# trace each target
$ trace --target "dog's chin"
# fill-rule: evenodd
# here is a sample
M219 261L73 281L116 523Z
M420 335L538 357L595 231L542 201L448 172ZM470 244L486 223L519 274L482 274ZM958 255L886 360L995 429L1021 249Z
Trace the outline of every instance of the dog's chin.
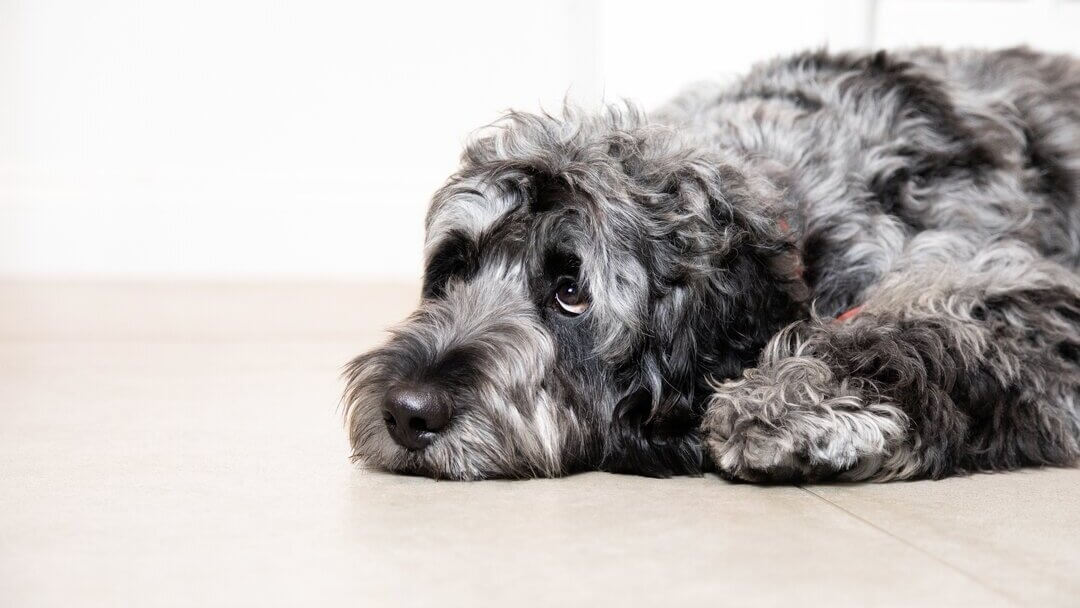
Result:
M430 478L437 480L471 481L491 478L496 476L482 475L477 472L461 467L448 468L435 466L424 458L422 453L394 447L387 453L376 453L369 450L359 454L355 457L361 464L370 469L399 475Z
M409 450L395 445L376 449L360 448L354 458L368 468L401 475L423 477L439 480L472 481L491 479L501 479L521 477L497 470L484 468L464 460L456 462L445 457L434 445L422 451Z
M474 437L471 441L452 433L440 436L423 450L411 450L398 445L386 431L381 418L366 417L358 428L365 430L354 437L353 459L368 468L402 475L428 477L434 479L468 481L491 479L506 479L536 477L537 473L528 467L516 466L512 463L499 463L495 458L506 446L478 443Z

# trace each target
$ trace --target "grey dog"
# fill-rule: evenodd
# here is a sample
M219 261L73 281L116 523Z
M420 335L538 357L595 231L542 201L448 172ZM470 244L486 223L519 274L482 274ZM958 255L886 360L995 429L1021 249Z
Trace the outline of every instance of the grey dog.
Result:
M591 115L569 108L560 117L515 113L476 136L463 155L461 169L435 194L427 216L423 294L418 309L379 347L346 366L345 419L356 458L386 470L454 479L554 476L591 469L661 476L715 471L725 478L752 481L912 479L1039 465L1070 465L1080 453L1080 61L1021 48L994 52L925 49L864 55L813 52L769 62L729 86L700 85L649 116L626 104Z

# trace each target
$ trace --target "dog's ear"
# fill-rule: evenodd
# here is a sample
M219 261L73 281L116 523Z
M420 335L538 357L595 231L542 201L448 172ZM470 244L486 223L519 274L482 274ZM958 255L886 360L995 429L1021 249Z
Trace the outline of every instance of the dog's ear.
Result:
M662 301L677 296L671 307L679 310L686 323L679 328L691 336L671 335L671 346L676 349L690 347L696 351L697 368L695 374L707 373L721 379L739 375L744 368L753 364L766 341L785 325L804 315L807 290L801 275L801 263L787 223L795 219L785 217L782 193L765 181L748 177L748 171L738 168L725 159L689 156L667 163L671 168L656 187L666 194L654 203L661 218L658 223L669 230L657 246L666 248L666 257L677 261L653 275L654 289ZM673 352L677 370L685 357ZM681 218L675 223L664 218Z
M617 441L619 449L613 451L620 459L605 466L610 470L626 470L653 476L700 472L704 458L696 432L700 419L704 392L699 372L703 319L705 309L687 285L670 286L668 291L653 302L647 337L640 350L621 371L621 386L627 387L624 395L615 408L612 437Z
M640 353L640 375L634 385L653 394L647 416L640 420L655 433L678 432L701 416L709 378L722 379L739 376L744 368L754 365L767 340L784 326L803 315L806 289L799 275L798 257L779 213L779 193L764 183L752 183L743 172L717 159L687 157L640 163L639 183L656 194L643 204L651 211L653 236L649 240L650 306L647 337Z

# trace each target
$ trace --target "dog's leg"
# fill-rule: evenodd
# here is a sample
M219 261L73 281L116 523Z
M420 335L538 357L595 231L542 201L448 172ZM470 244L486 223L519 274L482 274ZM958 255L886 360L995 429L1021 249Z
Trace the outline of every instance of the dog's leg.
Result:
M723 476L751 481L936 478L959 472L1015 468L1026 465L1068 465L1080 458L1080 280L1069 270L1045 261L1019 255L988 252L962 267L913 268L884 282L855 317L845 321L819 320L800 322L777 334L761 355L758 367L745 371L743 378L716 385L701 429L714 464Z

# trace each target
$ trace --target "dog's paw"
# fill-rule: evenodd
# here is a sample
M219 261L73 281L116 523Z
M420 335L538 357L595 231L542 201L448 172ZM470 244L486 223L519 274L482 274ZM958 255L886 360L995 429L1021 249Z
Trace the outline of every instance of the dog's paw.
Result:
M865 479L881 474L884 466L906 436L906 418L895 405L878 402L868 403L857 393L835 379L825 366L811 359L794 357L768 370L749 370L741 380L716 385L702 424L702 435L716 470L724 478L755 482L790 482L826 480L838 477L846 479Z
M827 478L840 472L841 463L817 461L806 447L802 439L794 434L784 425L756 416L739 417L731 408L714 408L710 413L710 421L705 426L705 440L709 454L718 473L726 479L753 482L768 482L775 483L804 481Z

